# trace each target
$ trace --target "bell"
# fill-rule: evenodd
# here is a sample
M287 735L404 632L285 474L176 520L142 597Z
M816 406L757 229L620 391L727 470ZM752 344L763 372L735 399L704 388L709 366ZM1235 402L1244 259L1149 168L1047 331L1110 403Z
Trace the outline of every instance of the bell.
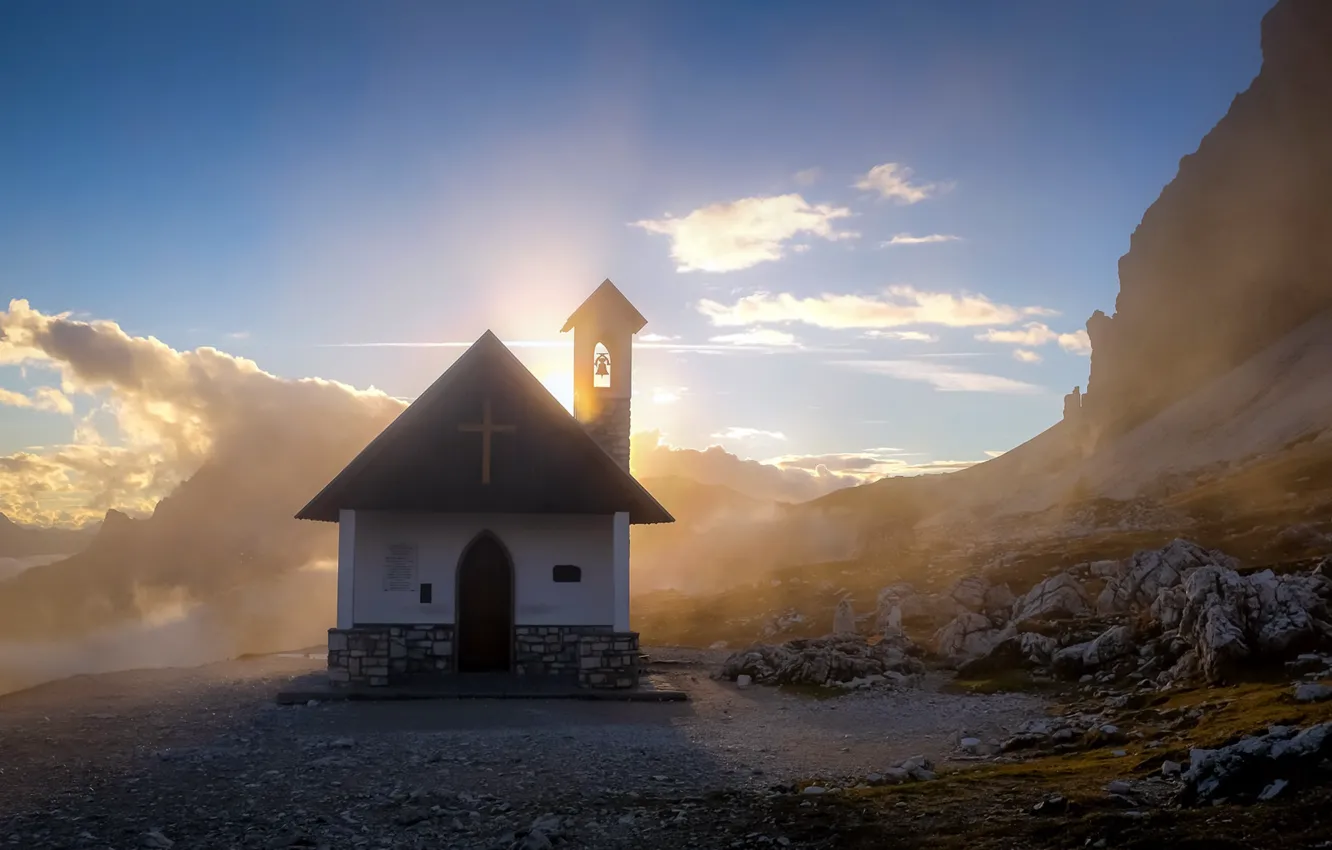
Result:
M609 365L608 358L601 356L596 359L595 375L599 377L609 376Z

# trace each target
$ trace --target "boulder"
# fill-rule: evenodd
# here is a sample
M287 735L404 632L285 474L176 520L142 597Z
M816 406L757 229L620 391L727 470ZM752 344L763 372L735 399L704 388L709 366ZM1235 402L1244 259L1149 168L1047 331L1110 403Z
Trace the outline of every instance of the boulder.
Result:
M1088 612L1088 597L1080 583L1068 573L1059 573L1038 583L1026 594L1014 603L1012 620L1014 624L1036 621L1068 619Z
M1332 582L1322 576L1297 574L1278 576L1267 570L1246 577L1222 566L1204 566L1190 573L1184 584L1184 603L1180 618L1180 633L1195 650L1199 672L1209 681L1221 681L1233 670L1261 659L1281 659L1326 643L1332 636L1327 601Z
M1164 548L1137 552L1119 575L1112 576L1097 600L1097 611L1104 615L1120 613L1151 606L1162 590L1180 584L1187 573L1202 566L1217 565L1233 569L1238 565L1234 559L1218 551L1208 550L1184 539L1175 539Z
M777 645L757 645L733 654L724 661L720 676L731 681L747 674L758 684L808 684L825 686L875 676L899 679L888 674L910 675L923 672L923 666L918 658L919 650L905 638L885 639L872 644L862 638L854 636L833 636L819 639L800 639Z
M805 616L794 609L788 609L768 619L762 628L761 632L764 637L774 637L791 631L805 622Z
M843 598L836 606L833 623L833 633L839 635L854 635L856 631L856 623L855 616L851 601Z
M1332 686L1320 683L1310 682L1296 684L1292 697L1298 702L1320 702L1332 700Z
M1091 641L1072 645L1056 651L1052 658L1052 665L1057 673L1066 676L1075 677L1087 672L1096 670L1109 663L1134 654L1137 648L1132 639L1132 630L1127 626L1116 626L1109 629Z
M955 585L950 594L951 599L963 608L970 612L980 613L986 610L986 594L990 587L989 581L979 576L969 576L963 578Z
M876 602L876 629L880 632L900 630L902 617L901 603L905 599L919 594L910 583L898 583L882 588L879 592Z
M1272 727L1266 735L1245 738L1234 744L1217 749L1196 749L1191 751L1189 769L1182 775L1186 785L1182 801L1193 804L1201 804L1219 800L1257 800L1265 793L1274 796L1269 790L1277 782L1283 783L1277 792L1288 783L1306 784L1330 778L1323 762L1332 756L1332 723L1324 723L1301 730L1290 727Z
M901 629L904 625L936 629L947 623L965 609L949 596L935 593L926 594L916 591L910 584L900 583L885 588L879 592L876 611L876 625L879 632L888 632Z
M1057 647L1057 641L1053 638L1032 632L1009 635L996 642L987 654L959 665L959 674L965 676L977 676L1006 670L1043 668L1048 666Z
M1123 574L1128 565L1125 561L1115 560L1099 560L1101 561L1090 562L1087 567L1089 574L1094 577L1107 580L1115 578Z
M1016 598L1006 583L988 587L984 595L983 612L992 618L999 618L1005 620L1009 617Z
M967 611L961 614L937 632L935 636L935 647L938 654L957 662L965 661L987 655L998 642L1009 636L1009 631L995 628L990 619L984 615Z

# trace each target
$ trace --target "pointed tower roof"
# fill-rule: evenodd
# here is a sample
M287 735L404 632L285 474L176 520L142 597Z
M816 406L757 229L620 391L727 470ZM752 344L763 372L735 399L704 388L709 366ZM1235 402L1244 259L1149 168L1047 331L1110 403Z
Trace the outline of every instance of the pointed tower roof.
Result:
M629 325L631 333L637 333L648 322L615 285L607 278L570 316L561 330L562 333L570 331L579 323L593 316L617 319Z
M301 519L337 521L341 509L406 512L611 514L628 511L631 523L673 522L671 515L630 475L589 434L492 332L486 332L296 515ZM483 460L493 474L488 484L483 478Z

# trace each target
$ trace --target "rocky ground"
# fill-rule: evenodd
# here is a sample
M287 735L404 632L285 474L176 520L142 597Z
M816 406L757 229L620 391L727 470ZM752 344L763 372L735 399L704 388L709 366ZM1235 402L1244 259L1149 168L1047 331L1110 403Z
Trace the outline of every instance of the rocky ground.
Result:
M1311 771L1279 761L1299 749L1290 730L1229 751L1220 745L1282 721L1306 729L1332 719L1332 702L1296 702L1287 684L1189 690L1122 705L1079 685L1041 695L991 692L936 671L914 674L910 684L882 681L849 691L748 685L713 679L725 653L653 650L653 676L690 692L691 702L671 704L517 700L339 703L278 708L272 698L285 683L320 666L319 656L270 656L201 667L78 677L0 698L0 848L549 847L1152 847L1163 841L1196 847L1307 847L1330 846L1326 786L1304 784L1258 805L1235 802L1255 787L1262 793L1277 779L1299 780ZM1193 745L1212 747L1201 775L1233 798L1205 807L1184 799Z
M934 679L918 687L824 699L763 688L740 689L707 675L716 658L704 653L666 652L655 675L691 693L688 704L661 704L554 701L473 701L323 704L280 709L272 700L285 681L322 663L317 657L265 657L202 667L78 677L0 698L0 846L25 847L524 847L811 846L833 842L832 827L787 788L811 776L847 788L914 755L939 764L971 758L956 747L962 729L998 739L1045 710L1042 699L1018 694L975 695L946 693ZM792 817L778 816L784 800Z
M0 848L565 847L1151 847L1332 847L1332 563L1322 559L1274 571L1247 569L1225 553L1180 540L1124 558L1055 568L1030 586L1010 586L992 572L965 576L943 593L891 584L867 617L839 604L831 636L755 645L739 652L649 648L656 684L688 691L690 702L674 704L545 700L320 703L279 708L275 693L325 664L318 652L258 657L202 667L76 677L0 698Z

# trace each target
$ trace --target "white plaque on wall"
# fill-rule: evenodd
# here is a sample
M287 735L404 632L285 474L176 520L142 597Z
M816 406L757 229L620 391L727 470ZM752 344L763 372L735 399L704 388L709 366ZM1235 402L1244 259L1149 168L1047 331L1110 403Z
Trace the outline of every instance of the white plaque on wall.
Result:
M417 571L418 561L416 544L390 544L385 558L383 591L413 591L417 589Z

